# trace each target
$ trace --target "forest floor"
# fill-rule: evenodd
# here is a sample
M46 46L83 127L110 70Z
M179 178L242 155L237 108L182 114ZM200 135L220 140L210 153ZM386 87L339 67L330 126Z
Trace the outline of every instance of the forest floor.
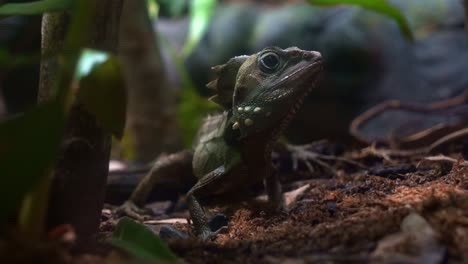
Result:
M171 249L188 263L409 263L468 263L468 166L459 155L451 155L456 158L448 162L447 157L436 156L431 159L399 159L387 160L377 157L360 153L347 153L348 157L366 164L367 169L350 169L339 163L333 165L337 173L332 177L317 179L306 173L294 177L282 175L285 182L287 210L280 213L271 211L265 202L255 200L212 210L212 213L221 212L228 217L228 231L219 235L214 242L202 242L195 239L176 241L169 243ZM187 210L169 215L156 217L152 220L188 218ZM174 225L182 230L190 232L187 223L178 223ZM157 230L159 225L151 225Z
M468 263L468 165L459 154L427 158L396 158L389 160L362 151L346 153L340 157L365 164L366 169L355 168L342 162L329 164L337 173L332 176L315 178L325 173L310 173L301 166L302 173L281 174L284 186L287 209L279 213L271 210L261 198L217 208L210 208L210 213L223 213L228 219L228 229L213 241L205 242L193 238L169 242L169 246L173 252L187 263L286 263L290 264L305 263ZM141 263L125 259L125 254L104 243L92 243L76 246L66 242L66 236L62 236L62 242L40 245L22 242L20 246L14 243L0 244L0 263L63 263L84 264L107 263ZM180 230L191 233L186 220L189 216L186 208L167 214L161 214L145 221L148 227L156 231L161 227L161 222L180 222L173 224ZM107 238L115 228L118 219L109 209L104 209L99 238ZM171 202L156 202L150 206L161 212L170 206Z

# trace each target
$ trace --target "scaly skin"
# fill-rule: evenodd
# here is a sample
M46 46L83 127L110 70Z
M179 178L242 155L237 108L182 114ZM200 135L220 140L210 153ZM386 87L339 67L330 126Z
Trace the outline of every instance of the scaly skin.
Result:
M296 48L281 49L276 47L270 47L250 56L241 56L230 59L226 64L213 67L218 78L206 85L216 91L216 95L210 99L224 107L223 113L206 118L195 141L193 154L187 151L173 155L173 162L159 161L152 170L142 181L132 195L129 201L120 208L130 216L138 216L138 207L142 205L157 178L164 177L164 172L170 166L189 166L188 160L192 159L192 170L198 181L187 194L188 205L196 234L203 240L212 239L219 231L210 230L202 205L225 200L231 196L241 196L247 188L263 180L270 202L278 209L283 208L283 199L277 173L271 163L271 156L273 145L301 105L304 98L315 84L322 70L322 61L320 53Z

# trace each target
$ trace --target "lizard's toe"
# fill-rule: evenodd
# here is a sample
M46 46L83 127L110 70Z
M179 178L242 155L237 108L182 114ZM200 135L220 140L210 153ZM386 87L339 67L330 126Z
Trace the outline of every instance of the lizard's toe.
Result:
M203 230L203 231L199 233L198 238L202 240L207 241L214 240L217 236L218 234L223 233L228 230L228 227L226 226L224 226L215 231L207 230Z

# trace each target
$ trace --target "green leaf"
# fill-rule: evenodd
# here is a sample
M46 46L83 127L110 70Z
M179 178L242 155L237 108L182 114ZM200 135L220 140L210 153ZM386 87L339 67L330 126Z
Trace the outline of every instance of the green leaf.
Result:
M55 160L58 149L62 136L65 120L65 114L62 105L56 101L42 105L6 121L0 124L0 171L1 175L0 194L0 221L5 220L6 217L13 213L26 193L32 190L42 178L48 175L47 173Z
M6 16L17 15L36 15L48 12L57 12L69 10L73 0L44 0L40 1L36 1L24 3L14 3L4 4L0 5L0 15Z
M109 57L108 53L90 49L84 49L82 52L80 57L78 63L76 71L75 76L76 79L80 79L90 74L90 73L96 65L98 65L106 61Z
M161 14L165 15L166 16L174 18L175 17L179 17L183 15L189 2L190 1L184 0L157 0L158 3L160 7Z
M122 249L139 258L156 262L164 261L173 263L180 262L177 258L161 240L150 230L145 226L134 221L127 217L123 217L119 222L110 240L111 244Z
M180 103L178 109L179 125L183 132L183 142L186 147L190 147L201 124L203 120L208 114L213 112L219 109L218 105L201 96L197 93L196 89L189 87L184 87L181 92L181 98Z
M80 60L77 75L81 78L79 82L79 89L77 95L77 100L82 103L86 110L94 115L100 124L114 135L118 139L122 139L125 124L126 114L126 96L125 83L120 64L117 58L108 55L101 52L86 50Z
M27 193L15 192L6 195L11 202L11 208L16 208L16 200L23 200L18 217L18 231L32 240L37 241L43 237L44 232L49 190L52 178L52 167L55 160L59 145L63 137L66 116L69 110L71 90L71 85L81 49L86 38L83 29L89 27L94 8L88 3L93 0L82 0L72 2L77 4L72 11L72 18L63 49L64 55L61 59L61 64L57 73L58 78L53 85L57 94L54 99L50 98L51 102L37 108L32 112L24 114L17 120L6 123L5 133L0 133L0 150L5 145L7 150L19 150L26 149L18 160L22 159L22 163L32 161L33 166L27 167L29 164L24 165L19 162L4 162L0 159L0 163L13 164L17 167L21 166L29 169L28 171L21 173L22 167L19 172L22 178L14 176L12 172L8 172L8 168L1 167L0 171L10 178L16 179L16 182L2 181L7 188L23 190L26 181L33 186ZM6 211L0 210L0 214L8 215L9 206ZM34 150L33 154L24 155L24 152ZM9 158L15 159L16 153ZM13 148L9 145L13 141ZM35 175L32 179L29 175Z
M186 57L192 52L199 42L203 36L208 26L210 20L215 10L217 1L215 0L192 0L190 8L190 19L189 34L186 42L184 47L182 51L183 56Z
M366 9L374 11L387 16L393 19L398 25L400 29L407 39L413 41L413 35L408 23L406 19L399 10L390 4L385 0L308 0L309 3L316 5L328 6L341 5L339 4L356 5L362 7Z

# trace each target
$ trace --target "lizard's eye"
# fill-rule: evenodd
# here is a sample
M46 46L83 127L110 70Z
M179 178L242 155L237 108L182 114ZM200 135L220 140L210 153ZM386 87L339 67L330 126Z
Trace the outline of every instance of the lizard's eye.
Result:
M263 72L268 73L273 73L280 65L280 60L278 55L272 52L269 52L262 55L261 56L259 60L260 67Z

